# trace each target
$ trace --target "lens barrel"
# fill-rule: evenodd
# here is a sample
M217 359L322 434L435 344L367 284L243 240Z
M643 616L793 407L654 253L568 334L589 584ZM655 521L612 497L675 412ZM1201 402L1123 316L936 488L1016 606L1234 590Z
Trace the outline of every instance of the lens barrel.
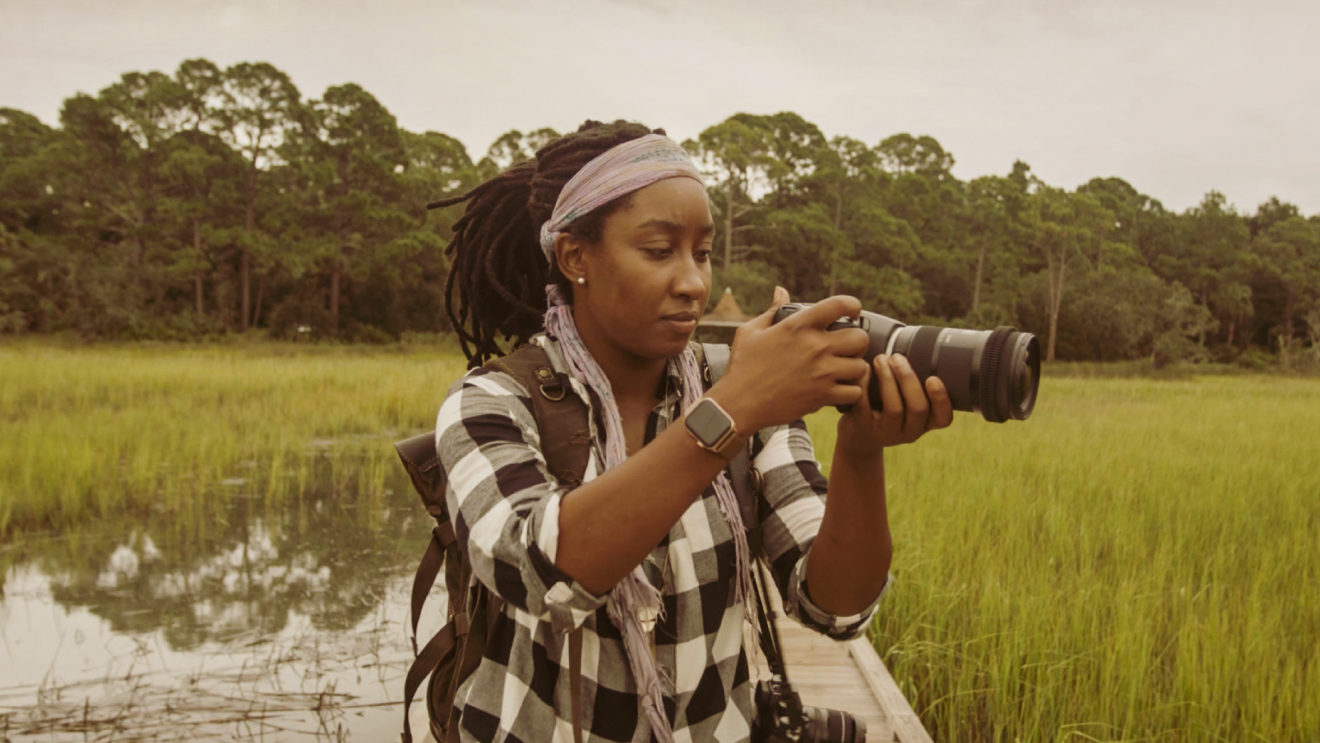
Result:
M867 729L865 720L845 711L803 705L803 715L806 719L806 735L801 739L806 743L864 743Z
M1034 408L1040 379L1040 347L1035 335L1004 326L991 330L972 330L934 326L909 326L880 314L863 311L857 321L844 318L830 325L828 329L859 328L868 333L869 340L864 359L870 363L879 354L898 354L906 357L923 386L930 376L938 376L947 390L955 410L981 413L987 421L1027 420ZM873 376L869 392L872 409L882 410L878 380ZM776 323L810 304L783 305L774 317ZM850 406L840 406L845 413Z

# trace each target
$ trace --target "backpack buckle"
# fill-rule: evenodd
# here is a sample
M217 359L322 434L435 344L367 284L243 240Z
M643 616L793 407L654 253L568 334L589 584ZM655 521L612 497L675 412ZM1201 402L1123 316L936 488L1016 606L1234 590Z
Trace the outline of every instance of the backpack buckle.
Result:
M540 383L540 393L548 400L556 402L564 400L566 393L565 387L550 367L542 366L534 369L534 374Z

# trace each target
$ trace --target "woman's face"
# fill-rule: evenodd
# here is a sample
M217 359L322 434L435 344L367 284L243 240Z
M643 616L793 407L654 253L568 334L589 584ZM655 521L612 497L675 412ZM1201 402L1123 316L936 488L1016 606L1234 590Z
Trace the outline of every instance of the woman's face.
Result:
M583 246L560 256L574 290L574 312L579 331L587 342L604 343L636 359L663 359L681 352L691 336L710 296L712 280L710 260L714 226L704 186L692 178L676 177L657 182L633 193L630 205L611 214L604 223L599 244ZM575 283L578 276L586 278L586 285Z

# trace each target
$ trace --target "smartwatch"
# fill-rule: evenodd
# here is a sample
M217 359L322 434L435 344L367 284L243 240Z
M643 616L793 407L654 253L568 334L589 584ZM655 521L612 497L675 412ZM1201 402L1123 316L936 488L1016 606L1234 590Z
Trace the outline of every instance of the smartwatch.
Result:
M745 443L739 434L732 418L718 403L708 397L704 397L687 411L684 422L687 429L702 448L720 455L730 461L744 448Z

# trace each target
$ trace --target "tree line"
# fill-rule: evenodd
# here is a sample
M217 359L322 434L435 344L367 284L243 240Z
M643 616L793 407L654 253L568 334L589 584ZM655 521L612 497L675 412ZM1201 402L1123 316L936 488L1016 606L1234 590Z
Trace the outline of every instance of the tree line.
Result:
M57 128L19 110L0 108L0 334L74 333L87 338L192 339L258 331L276 338L321 337L370 342L450 329L443 305L448 262L444 249L459 207L427 213L424 203L471 188L560 135L552 129L506 132L475 162L462 143L444 133L406 131L371 94L354 83L330 87L318 98L305 98L287 75L268 63L239 63L226 68L200 59L184 61L173 74L131 72L93 96L81 93L65 100ZM1119 178L1096 178L1071 190L1046 184L1019 160L1008 173L961 181L951 173L955 160L933 137L895 134L872 146L844 135L830 138L796 113L736 114L684 143L707 174L717 231L715 299L729 286L745 308L765 306L776 283L804 301L842 292L857 295L868 308L912 322L986 328L1009 323L1040 335L1048 358L1098 361L1152 357L1158 363L1184 359L1284 364L1320 363L1320 220L1275 197L1247 215L1212 190L1195 208L1174 212Z

